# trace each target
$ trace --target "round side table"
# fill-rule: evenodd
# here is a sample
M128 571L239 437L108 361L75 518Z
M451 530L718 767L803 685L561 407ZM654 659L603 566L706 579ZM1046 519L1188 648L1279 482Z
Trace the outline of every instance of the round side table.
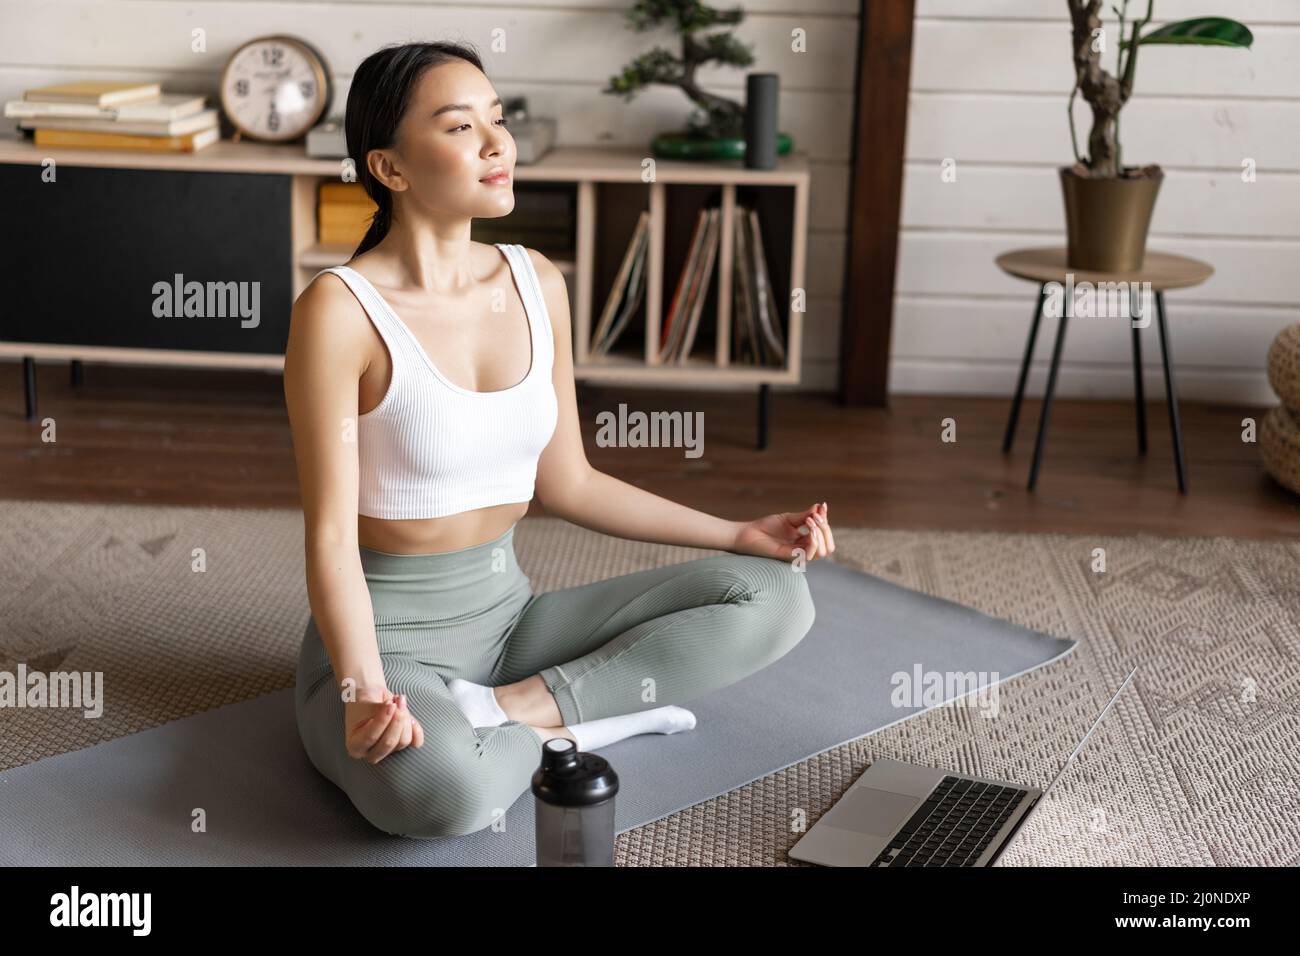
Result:
M1045 301L1052 286L1064 288L1089 283L1097 290L1112 290L1117 283L1149 283L1155 302L1179 491L1186 494L1186 480L1175 384L1171 361L1164 295L1165 290L1195 286L1213 274L1213 267L1202 261L1178 255L1147 251L1142 269L1129 273L1106 273L1072 269L1066 264L1066 247L1035 247L1009 251L997 257L996 263L1006 274L1039 283L1039 291L1002 448L1004 454L1010 452ZM1067 322L1073 308L1068 296L1062 295L1063 307L1058 324L1028 483L1028 490L1034 490L1041 461L1044 438L1050 413ZM1140 329L1130 321L1138 429L1139 454L1145 454L1147 447L1146 422L1141 360Z

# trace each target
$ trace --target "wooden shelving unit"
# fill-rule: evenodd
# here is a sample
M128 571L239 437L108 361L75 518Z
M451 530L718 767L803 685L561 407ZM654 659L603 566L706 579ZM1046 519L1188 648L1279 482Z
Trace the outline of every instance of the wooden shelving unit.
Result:
M571 255L547 254L566 273L573 316L575 377L608 383L701 387L760 386L760 448L765 444L767 385L799 383L803 312L788 307L785 331L786 361L782 368L737 363L730 354L732 313L733 225L738 200L758 209L775 300L792 303L791 290L804 289L809 177L807 159L801 154L782 155L775 170L750 170L738 161L689 162L653 159L640 149L565 146L551 151L539 163L515 166L517 191L533 183L549 183L573 190L575 207ZM289 287L294 298L320 269L347 261L352 248L316 242L316 202L319 183L340 177L341 161L308 158L302 146L223 141L195 154L160 154L78 149L38 149L29 140L0 139L0 164L39 164L51 156L61 165L121 169L240 173L288 177L288 242L293 274ZM722 207L721 239L695 349L684 365L661 362L658 351L661 323L684 260L699 208L706 203ZM587 353L594 317L603 306L641 210L650 211L643 341L628 352L630 328L623 333L616 352L595 360ZM274 369L282 367L283 353L200 350L160 342L158 347L0 340L0 354L36 358L69 358ZM249 224L275 215L272 209L249 212ZM508 234L509 217L490 223L494 232ZM288 312L281 319L287 335Z
M570 184L576 193L575 233L571 257L551 257L568 279L573 320L575 378L605 382L683 386L793 384L799 383L803 312L788 308L785 332L787 361L781 368L732 363L730 352L732 308L733 228L738 190L785 192L784 200L768 201L761 212L765 246L790 250L780 263L768 261L788 303L790 289L804 288L809 172L803 154L782 156L775 170L750 170L738 162L692 162L655 160L653 182L642 180L646 156L636 150L568 147L553 150L540 163L516 166L516 185L538 182ZM694 225L694 215L711 190L717 192L722 215L722 228L709 299L715 306L700 319L703 327L713 327L714 357L702 358L697 347L684 365L662 363L657 345L673 286L685 262L681 253L668 263L665 245L670 220L682 254ZM631 237L631 229L642 208L650 212L643 350L635 357L617 352L594 361L588 352L594 318L605 301L613 275ZM297 252L301 282L308 281L319 269L345 261L352 249L309 242ZM302 198L302 231L314 220L314 189ZM677 187L696 187L696 201L670 202ZM615 216L604 215L608 206L615 206Z

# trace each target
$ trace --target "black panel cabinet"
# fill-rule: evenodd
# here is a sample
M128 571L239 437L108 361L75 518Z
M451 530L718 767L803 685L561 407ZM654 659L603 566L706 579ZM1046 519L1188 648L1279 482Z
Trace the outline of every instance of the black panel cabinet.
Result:
M78 166L58 163L55 182L42 181L43 166L30 164L0 164L0 192L6 199L10 227L0 231L0 342L283 355L287 339L294 265L291 232L291 175L279 174Z

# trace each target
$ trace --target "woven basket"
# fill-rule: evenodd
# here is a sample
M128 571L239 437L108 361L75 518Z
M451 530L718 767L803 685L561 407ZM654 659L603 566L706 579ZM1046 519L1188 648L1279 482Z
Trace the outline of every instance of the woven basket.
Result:
M1300 322L1283 328L1274 339L1267 353L1267 373L1269 383L1284 405L1300 417Z
M1268 410L1262 421L1259 436L1259 451L1266 471L1283 486L1300 494L1300 419L1283 405Z

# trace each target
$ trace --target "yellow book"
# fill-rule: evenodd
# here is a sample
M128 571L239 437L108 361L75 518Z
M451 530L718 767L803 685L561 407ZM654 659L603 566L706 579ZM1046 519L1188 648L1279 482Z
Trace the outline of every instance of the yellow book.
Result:
M159 97L162 93L159 82L144 83L117 81L78 81L29 89L24 92L24 100L34 101L90 103L101 107Z
M220 128L215 126L194 133L176 136L150 136L88 131L39 128L35 130L34 143L38 146L119 149L164 152L195 152L219 140Z
M364 203L375 209L375 203L366 193L363 186L359 183L337 182L323 182L319 188L319 203Z
M340 206L325 206L318 210L318 241L326 243L345 242L359 242L369 228L372 220L373 210L367 210L358 204L344 204Z
M318 222L323 226L339 226L350 227L363 222L368 226L375 210L374 206L369 208L359 204L349 203L345 204L322 205L318 210Z

